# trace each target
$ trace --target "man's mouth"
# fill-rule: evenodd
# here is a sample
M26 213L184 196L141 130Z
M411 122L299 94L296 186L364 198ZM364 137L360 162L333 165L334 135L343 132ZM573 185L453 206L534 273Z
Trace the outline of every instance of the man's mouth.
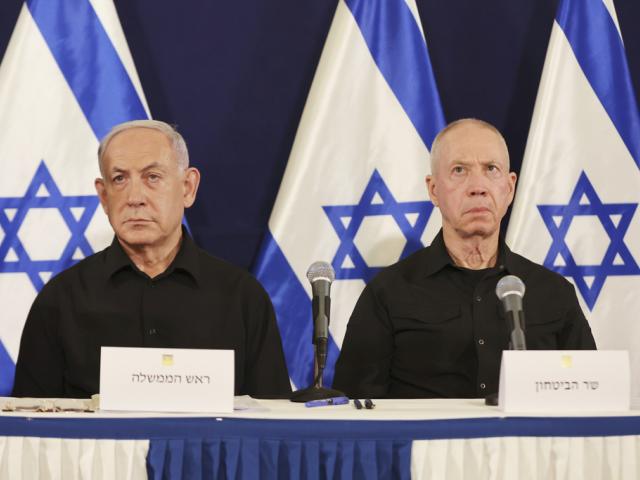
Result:
M132 218L125 220L124 224L125 223L144 223L151 222L151 220L150 219L142 218Z
M490 213L490 209L486 207L476 207L469 209L466 213L476 214L489 213Z

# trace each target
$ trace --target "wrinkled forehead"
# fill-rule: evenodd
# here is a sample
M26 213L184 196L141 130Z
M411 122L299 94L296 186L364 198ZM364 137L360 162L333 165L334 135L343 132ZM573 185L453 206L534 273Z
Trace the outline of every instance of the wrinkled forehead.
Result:
M439 156L438 163L447 164L467 160L478 160L497 163L509 167L509 153L505 142L502 136L492 129L482 124L470 122L457 125L446 133L439 140Z
M175 161L175 156L169 139L161 132L152 129L139 127L128 129L117 133L107 144L103 155L104 167L108 168L114 164L121 164L120 167L146 161L163 162L167 162Z

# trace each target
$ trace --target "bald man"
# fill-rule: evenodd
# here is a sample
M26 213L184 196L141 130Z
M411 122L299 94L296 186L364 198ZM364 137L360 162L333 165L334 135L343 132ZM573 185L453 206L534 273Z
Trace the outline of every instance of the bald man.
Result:
M497 281L505 275L517 275L526 285L524 305L528 349L595 349L595 343L572 286L565 278L510 251L500 234L500 223L514 197L516 174L509 171L509 156L505 140L497 129L488 123L474 119L463 119L448 125L435 138L431 154L431 174L426 177L426 185L431 201L442 213L442 228L430 246L383 270L368 284L358 301L349 322L335 374L334 386L353 397L384 398L464 398L483 397L497 391L501 352L508 348L510 331L495 293Z

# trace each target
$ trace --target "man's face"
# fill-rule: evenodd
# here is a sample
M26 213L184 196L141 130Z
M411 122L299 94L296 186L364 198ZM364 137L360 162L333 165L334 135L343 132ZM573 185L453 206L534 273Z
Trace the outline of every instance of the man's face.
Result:
M101 203L118 238L130 247L161 247L179 237L184 209L194 203L199 177L195 169L183 170L179 168L169 141L163 133L149 128L133 128L118 133L111 139L103 156L102 171L104 179L96 179L95 184Z
M472 123L460 124L449 131L441 138L439 158L431 175L427 176L427 184L431 200L441 211L443 222L443 228L455 231L459 237L466 238L474 236L487 237L497 232L501 221L513 199L516 179L516 174L508 171L508 154L500 138L492 131L485 127Z

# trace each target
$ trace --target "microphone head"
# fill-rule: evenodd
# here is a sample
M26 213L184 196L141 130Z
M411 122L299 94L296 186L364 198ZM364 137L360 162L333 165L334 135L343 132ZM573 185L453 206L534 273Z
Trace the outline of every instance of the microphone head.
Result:
M309 268L306 275L311 284L317 280L326 280L330 283L334 282L335 277L335 273L333 267L327 262L321 261L317 261L312 264Z
M505 296L513 294L518 295L521 299L524 295L525 291L525 285L519 277L512 275L507 275L499 280L496 287L496 293L497 297L501 300L505 298Z

